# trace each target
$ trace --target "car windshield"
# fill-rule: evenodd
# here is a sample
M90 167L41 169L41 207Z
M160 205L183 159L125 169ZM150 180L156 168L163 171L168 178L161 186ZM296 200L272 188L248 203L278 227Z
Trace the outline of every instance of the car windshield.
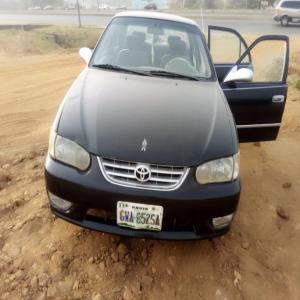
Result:
M212 71L204 44L202 39L200 30L196 26L178 22L156 19L136 17L118 17L113 20L104 34L94 53L91 65L98 66L108 66L119 67L119 72L122 68L136 71L145 72L154 76L178 74L201 79L207 79L212 78Z

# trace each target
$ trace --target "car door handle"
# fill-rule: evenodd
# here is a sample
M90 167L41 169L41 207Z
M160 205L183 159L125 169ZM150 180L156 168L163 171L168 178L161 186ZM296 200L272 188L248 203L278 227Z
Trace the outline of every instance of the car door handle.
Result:
M285 97L283 96L285 95L274 95L272 98L272 102L275 103L285 102L284 101Z

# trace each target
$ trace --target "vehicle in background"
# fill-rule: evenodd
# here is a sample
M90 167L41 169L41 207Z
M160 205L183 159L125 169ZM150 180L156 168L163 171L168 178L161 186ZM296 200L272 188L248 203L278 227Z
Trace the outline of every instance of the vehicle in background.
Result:
M158 9L156 4L154 3L150 3L148 4L143 8L146 10L157 10Z
M41 7L40 6L37 6L33 7L29 7L28 10L41 10Z
M76 6L74 5L68 5L70 6L66 6L65 9L66 10L75 10L76 8Z
M274 18L275 21L280 22L282 26L288 26L290 22L291 23L299 23L300 21L300 1L298 0L281 0L276 7L276 12Z
M118 10L127 10L127 7L125 5L122 5L115 8Z
M101 4L100 6L99 4L99 9L101 9L106 10L111 8L106 4Z
M43 10L53 10L54 8L52 5L48 5L44 7Z

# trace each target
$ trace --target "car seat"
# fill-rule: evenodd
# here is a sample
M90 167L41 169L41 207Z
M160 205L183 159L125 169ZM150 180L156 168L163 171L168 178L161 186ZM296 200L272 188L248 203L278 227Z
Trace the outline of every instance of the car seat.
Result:
M165 67L168 62L172 59L178 57L187 58L186 53L186 45L184 41L183 42L179 36L169 36L168 39L169 49L169 53L163 56L161 62L161 67Z
M117 59L117 64L121 66L133 66L133 67L149 65L149 54L146 53L141 42L141 38L137 35L132 34L127 37L126 42L126 48L119 51Z

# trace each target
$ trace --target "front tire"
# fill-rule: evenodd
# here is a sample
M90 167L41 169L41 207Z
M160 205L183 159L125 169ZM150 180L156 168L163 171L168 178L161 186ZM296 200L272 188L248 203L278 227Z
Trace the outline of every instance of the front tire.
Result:
M287 16L283 16L280 21L282 26L286 26L285 27L289 25L289 17Z

